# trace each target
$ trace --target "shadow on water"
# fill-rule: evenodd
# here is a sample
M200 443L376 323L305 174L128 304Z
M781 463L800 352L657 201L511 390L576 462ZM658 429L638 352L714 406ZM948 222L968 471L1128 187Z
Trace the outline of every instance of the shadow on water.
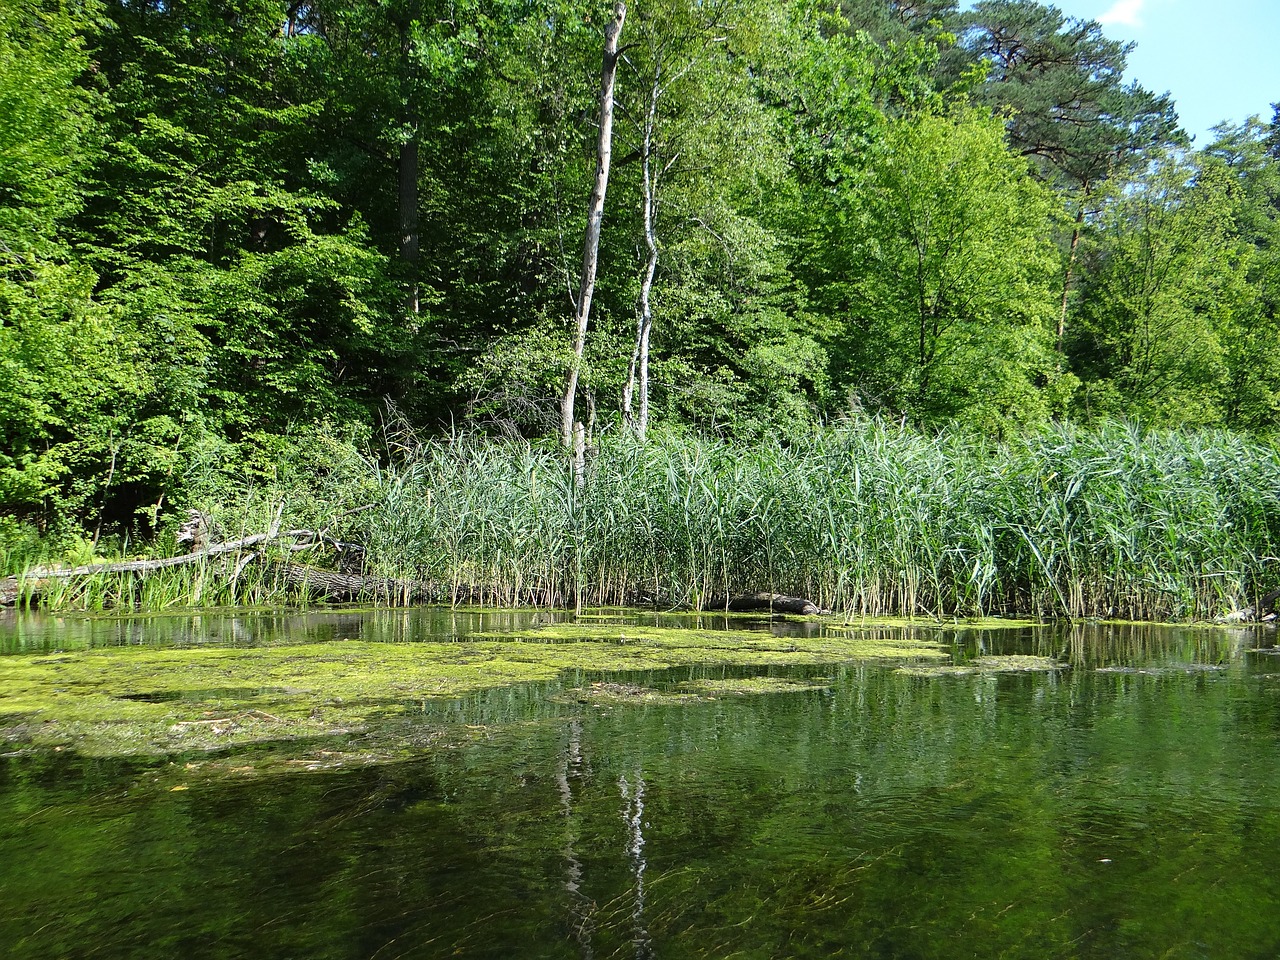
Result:
M1049 672L904 675L889 665L844 663L800 668L727 666L607 673L568 672L554 682L493 689L450 701L409 703L384 723L451 732L398 762L310 771L303 765L254 766L250 751L204 767L40 752L0 759L0 937L9 957L610 958L828 957L891 958L1242 958L1280 955L1280 885L1271 863L1280 845L1280 657L1268 632L1124 626L943 630L957 664L1016 654L1053 658L1068 668ZM229 616L152 639L141 624L92 625L73 642L102 645L141 629L142 642L214 643L238 618L257 644L353 635L395 642L494 630L490 613L385 615L372 614ZM691 684L761 677L808 682L783 692L630 702L573 695L598 684L673 693ZM60 638L31 630L26 649L55 649Z

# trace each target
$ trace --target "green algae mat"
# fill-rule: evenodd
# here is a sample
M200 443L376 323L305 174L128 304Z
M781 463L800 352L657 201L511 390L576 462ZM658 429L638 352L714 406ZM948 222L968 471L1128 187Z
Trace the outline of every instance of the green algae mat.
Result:
M947 659L938 642L903 628L852 628L838 623L809 636L741 629L742 620L726 620L715 629L601 622L597 616L580 622L532 625L518 630L478 630L446 640L420 638L395 642L336 636L318 644L279 639L266 646L174 648L163 646L125 646L0 657L0 735L31 746L72 748L87 755L182 752L258 741L312 738L363 729L373 719L413 710L425 702L452 700L492 688L537 682L550 683L572 671L604 673L723 666L766 668L861 662L915 662ZM746 676L720 685L745 692L784 688ZM677 695L650 690L650 703ZM164 620L154 621L156 633L163 632Z
M176 958L361 960L399 958L1027 958L1254 958L1280 955L1280 888L1273 869L1280 833L1280 655L1274 632L1122 626L872 625L594 612L582 620L539 612L427 611L264 612L126 619L0 621L0 934L5 960Z

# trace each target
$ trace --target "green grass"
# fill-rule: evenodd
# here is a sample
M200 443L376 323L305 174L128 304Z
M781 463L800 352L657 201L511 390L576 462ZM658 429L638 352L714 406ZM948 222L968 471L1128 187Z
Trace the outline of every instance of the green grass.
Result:
M1275 449L1224 433L1145 432L1123 424L1088 430L1062 427L1000 446L955 436L929 437L895 426L874 423L752 449L701 439L665 438L642 445L618 439L600 443L584 489L575 490L560 452L528 445L473 442L424 446L382 478L383 503L364 517L370 552L389 572L437 580L455 597L497 604L596 605L650 601L662 606L699 606L736 591L763 590L799 595L852 616L975 617L989 615L1156 620L1207 619L1243 603L1279 578L1269 571L1280 526L1280 460Z
M285 526L321 525L328 514L343 517L333 534L366 545L371 573L432 582L443 600L457 603L581 608L625 604L704 608L730 593L765 590L803 596L852 618L1024 616L1177 621L1213 618L1280 583L1274 566L1280 523L1280 459L1275 448L1223 432L1144 431L1121 423L1090 429L1058 427L1000 445L955 435L927 436L896 425L868 422L793 440L750 447L684 436L660 437L644 444L609 436L593 451L584 487L575 489L567 460L555 446L479 439L408 446L393 464L344 459L344 488L328 475L324 493L261 491L244 499L239 509L267 516L273 497L289 503ZM251 564L232 587L224 569L175 571L171 582L69 588L56 603L84 607L270 603L289 599ZM371 501L370 510L344 512Z

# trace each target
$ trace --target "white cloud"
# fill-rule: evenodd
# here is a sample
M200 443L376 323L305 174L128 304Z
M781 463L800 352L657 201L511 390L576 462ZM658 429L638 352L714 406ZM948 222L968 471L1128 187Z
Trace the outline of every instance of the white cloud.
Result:
M1099 23L1105 25L1118 25L1136 28L1143 26L1141 16L1145 0L1116 0L1111 7L1097 18Z

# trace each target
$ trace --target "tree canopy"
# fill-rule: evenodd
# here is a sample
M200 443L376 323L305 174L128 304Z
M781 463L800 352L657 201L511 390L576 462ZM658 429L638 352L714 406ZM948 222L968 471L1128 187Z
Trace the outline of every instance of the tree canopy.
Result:
M577 358L573 330L590 189L597 161L601 53L614 6L593 0L312 0L1 0L0 38L0 504L13 517L150 531L208 470L269 475L280 450L326 422L367 433L390 418L424 432L459 429L553 438L568 372L587 433L701 430L734 437L789 436L839 418L868 414L1001 436L1050 420L1118 416L1274 434L1280 412L1280 382L1268 357L1280 323L1280 115L1226 127L1207 149L1190 150L1171 101L1126 77L1129 47L1037 0L817 2L632 0L618 54L611 179L602 210L591 320Z

